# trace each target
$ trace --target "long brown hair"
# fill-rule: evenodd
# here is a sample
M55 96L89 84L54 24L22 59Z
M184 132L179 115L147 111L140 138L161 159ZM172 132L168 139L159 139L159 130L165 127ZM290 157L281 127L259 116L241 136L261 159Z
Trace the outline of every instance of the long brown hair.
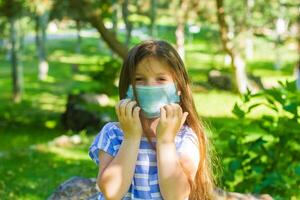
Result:
M119 95L120 99L126 98L126 93L130 84L132 84L135 89L135 73L138 63L147 57L154 57L167 63L172 69L177 88L181 93L181 97L180 104L184 112L188 112L189 114L186 120L186 124L193 129L199 140L199 147L200 159L195 179L188 177L191 188L191 192L188 200L204 200L213 199L213 180L211 170L211 166L208 147L208 139L204 131L203 123L197 114L191 90L191 83L189 79L183 62L176 50L168 43L164 41L148 40L137 45L130 50L126 59L123 64L120 76L119 85ZM151 136L147 136L148 140ZM134 94L136 97L135 90L134 90Z

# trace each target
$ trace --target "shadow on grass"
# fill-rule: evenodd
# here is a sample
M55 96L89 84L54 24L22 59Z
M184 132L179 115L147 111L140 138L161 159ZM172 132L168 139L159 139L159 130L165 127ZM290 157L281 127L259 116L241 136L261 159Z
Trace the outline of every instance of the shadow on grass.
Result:
M97 167L88 157L86 152L86 158L76 159L62 157L52 152L47 152L47 150L29 149L18 149L20 150L12 151L1 158L0 173L2 177L0 181L0 195L2 200L15 199L28 199L32 200L45 199L50 196L57 187L63 182L73 176L93 177L97 177Z

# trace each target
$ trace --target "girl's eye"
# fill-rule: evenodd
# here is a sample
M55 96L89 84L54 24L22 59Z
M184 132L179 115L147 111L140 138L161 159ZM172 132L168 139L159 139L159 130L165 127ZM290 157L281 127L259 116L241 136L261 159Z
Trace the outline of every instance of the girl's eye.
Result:
M158 78L157 80L161 81L165 81L167 79L163 78Z
M141 78L135 78L135 81L141 81L143 79Z

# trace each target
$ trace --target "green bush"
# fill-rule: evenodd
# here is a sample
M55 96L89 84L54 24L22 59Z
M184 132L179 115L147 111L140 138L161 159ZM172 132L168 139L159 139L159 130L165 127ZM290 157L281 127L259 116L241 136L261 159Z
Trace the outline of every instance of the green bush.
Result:
M298 199L300 195L300 118L299 114L300 108L300 92L297 91L295 82L280 82L280 87L261 91L255 94L248 93L242 96L242 101L241 105L236 103L232 111L235 116L239 119L239 123L232 127L227 127L220 131L221 140L227 141L225 149L221 154L224 169L223 182L224 186L231 190L235 191L261 193L268 193L277 199ZM246 117L254 110L262 106L265 106L271 110L272 114L263 114L254 120L250 120Z

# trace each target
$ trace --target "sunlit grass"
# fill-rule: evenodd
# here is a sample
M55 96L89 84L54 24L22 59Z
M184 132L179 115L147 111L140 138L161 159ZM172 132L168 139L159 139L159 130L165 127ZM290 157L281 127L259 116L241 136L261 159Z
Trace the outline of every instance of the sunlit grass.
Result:
M239 100L238 96L233 94L229 92L219 91L209 91L211 92L199 93L194 95L194 98L197 110L199 114L200 115L206 117L233 117L233 115L231 111L235 103L235 102Z

